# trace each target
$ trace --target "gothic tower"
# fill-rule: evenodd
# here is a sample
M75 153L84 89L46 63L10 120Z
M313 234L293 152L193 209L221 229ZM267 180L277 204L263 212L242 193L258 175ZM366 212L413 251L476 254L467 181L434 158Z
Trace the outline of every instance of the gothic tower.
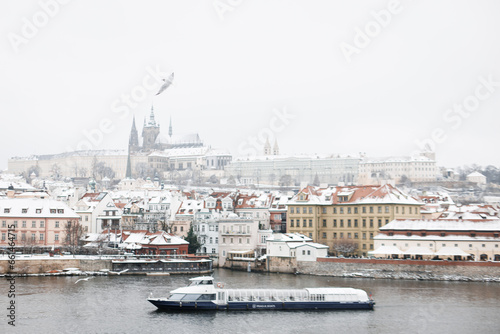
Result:
M145 119L142 135L143 139L143 150L147 151L150 150L154 149L156 139L160 131L160 125L155 122L153 107L152 105L149 121L147 123Z
M279 148L278 143L276 138L275 137L275 142L273 148L273 155L279 155Z
M139 150L138 132L137 131L135 123L135 115L134 117L130 135L129 140L129 152L135 152Z
M269 137L267 137L266 140L264 147L264 155L271 155L271 146L269 142Z

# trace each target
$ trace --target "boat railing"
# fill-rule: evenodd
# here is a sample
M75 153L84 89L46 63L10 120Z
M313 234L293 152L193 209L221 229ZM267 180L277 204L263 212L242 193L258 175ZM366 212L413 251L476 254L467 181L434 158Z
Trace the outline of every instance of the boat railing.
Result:
M294 290L254 289L228 289L227 294L228 301L275 301L279 302L294 301L309 301L309 295L307 291L303 290Z

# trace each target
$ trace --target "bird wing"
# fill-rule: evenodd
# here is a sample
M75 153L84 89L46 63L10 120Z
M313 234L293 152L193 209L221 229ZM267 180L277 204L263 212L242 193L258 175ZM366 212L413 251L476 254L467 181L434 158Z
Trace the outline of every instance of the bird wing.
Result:
M167 78L169 79L164 80L164 82L160 88L156 95L158 95L164 91L172 84L174 76L174 73L173 73Z

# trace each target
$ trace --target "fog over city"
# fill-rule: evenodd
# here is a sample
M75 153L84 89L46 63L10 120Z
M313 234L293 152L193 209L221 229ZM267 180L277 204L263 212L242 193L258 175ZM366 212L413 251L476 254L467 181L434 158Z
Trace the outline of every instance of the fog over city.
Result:
M500 46L498 42L500 3L496 1L276 1L263 0L243 1L230 0L200 1L12 1L0 3L0 74L0 103L2 110L0 169L6 169L9 157L59 153L84 149L126 149L134 115L139 132L153 104L156 120L166 134L171 119L174 134L197 133L206 145L227 150L235 157L261 154L266 138L278 140L281 154L323 154L358 155L361 151L373 157L409 155L423 149L435 150L437 165L452 167L470 164L500 166L500 157L491 152L494 143L500 140L498 128L500 101ZM172 85L159 95L155 95L164 81L173 72L175 76Z

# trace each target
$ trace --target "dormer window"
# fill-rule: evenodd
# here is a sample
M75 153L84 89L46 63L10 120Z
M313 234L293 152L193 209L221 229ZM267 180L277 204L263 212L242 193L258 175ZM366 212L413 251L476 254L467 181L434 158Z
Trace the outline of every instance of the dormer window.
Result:
M62 214L64 213L64 209L59 209L58 208L57 213Z
M56 209L50 209L50 212L51 214L55 214L56 213Z
M27 213L28 209L27 208L23 208L22 211L22 213Z
M38 214L42 213L42 209L41 208L37 208L36 211L37 215Z
M4 213L10 213L10 208L4 208Z

